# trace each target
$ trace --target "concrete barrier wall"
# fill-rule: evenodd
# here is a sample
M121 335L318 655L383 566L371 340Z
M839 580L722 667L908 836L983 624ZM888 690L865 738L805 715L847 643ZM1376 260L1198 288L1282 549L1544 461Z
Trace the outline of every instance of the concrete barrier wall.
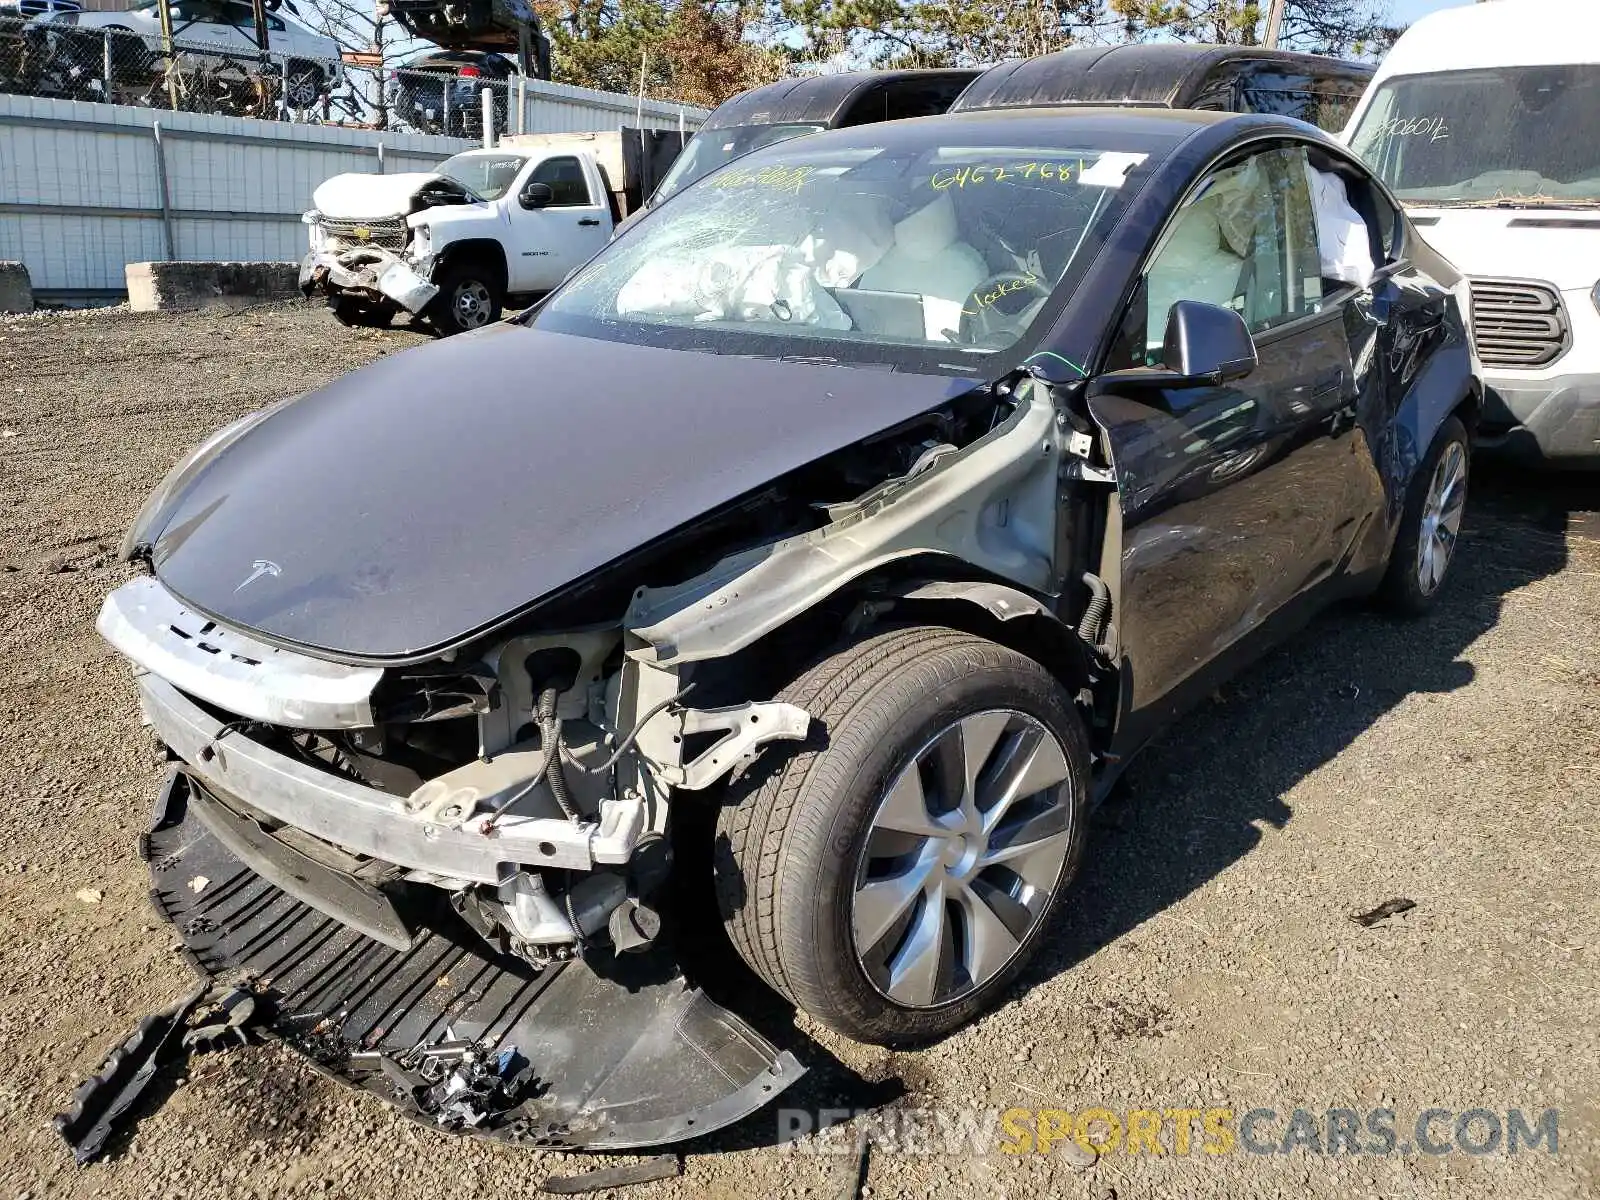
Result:
M341 171L421 171L473 143L458 138L279 122L14 95L0 93L0 259L26 263L40 300L118 298L124 294L126 263L147 261L202 260L217 262L294 261L304 253L305 231L300 219L317 184ZM527 118L530 131L606 130L634 122L635 102L627 97L530 80ZM677 128L679 106L645 103L646 125ZM685 110L690 129L706 115L700 110Z
M274 262L140 262L126 265L126 280L131 310L138 312L171 311L218 307L242 307L254 304L298 297L298 268L292 263Z
M34 307L34 299L29 272L23 263L0 261L0 313L14 313L31 312Z

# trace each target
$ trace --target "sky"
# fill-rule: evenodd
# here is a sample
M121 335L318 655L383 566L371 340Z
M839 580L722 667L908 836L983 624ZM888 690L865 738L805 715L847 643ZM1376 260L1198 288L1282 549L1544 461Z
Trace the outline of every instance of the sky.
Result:
M1446 8L1455 7L1464 3L1471 3L1473 0L1392 0L1391 20L1398 24L1408 24L1427 14Z

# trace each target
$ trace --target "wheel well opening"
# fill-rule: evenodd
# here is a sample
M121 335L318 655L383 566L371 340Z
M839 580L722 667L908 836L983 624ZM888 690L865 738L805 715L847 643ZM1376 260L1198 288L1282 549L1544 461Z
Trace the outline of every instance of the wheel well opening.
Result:
M503 250L497 242L479 240L457 243L446 247L441 253L441 258L435 274L448 269L474 268L484 271L491 277L485 281L493 283L503 292L507 284L507 268Z
M1109 672L1097 668L1091 651L1079 639L1075 630L1047 613L1033 613L1002 619L979 603L964 599L920 599L895 594L910 579L929 579L927 571L899 568L856 580L734 654L695 665L698 703L738 703L756 694L773 695L819 660L844 646L894 626L931 625L961 630L1010 648L1040 664L1057 679L1082 710L1092 745L1101 741L1105 696L1115 683Z

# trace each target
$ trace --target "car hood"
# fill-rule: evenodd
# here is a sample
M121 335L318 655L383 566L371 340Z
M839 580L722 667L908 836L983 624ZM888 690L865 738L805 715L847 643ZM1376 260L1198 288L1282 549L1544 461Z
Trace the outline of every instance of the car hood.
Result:
M408 214L413 206L412 201L421 189L431 183L446 181L444 176L429 171L392 174L348 173L334 176L317 187L313 193L313 207L327 217L347 219L373 219Z
M1600 276L1600 211L1579 208L1471 209L1432 208L1422 204L1407 208L1422 238L1468 277L1510 278L1546 281L1562 291L1591 290Z
M217 619L336 657L369 660L413 658L449 646L779 476L933 408L974 387L972 379L652 348L504 325L388 357L269 413L184 477L160 503L142 532L159 579L188 603Z

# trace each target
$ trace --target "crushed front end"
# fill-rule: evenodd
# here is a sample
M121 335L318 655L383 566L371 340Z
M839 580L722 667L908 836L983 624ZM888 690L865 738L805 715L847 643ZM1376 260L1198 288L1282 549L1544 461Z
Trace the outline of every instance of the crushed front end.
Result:
M196 613L153 577L139 577L108 596L97 624L104 637L135 664L143 714L174 761L144 845L158 903L204 975L248 977L272 994L277 1034L322 1066L444 1127L548 1144L620 1148L674 1141L726 1125L759 1107L802 1073L797 1062L685 981L666 942L656 905L672 868L666 820L674 792L706 787L771 739L804 737L808 715L777 702L697 710L679 673L628 657L622 628L507 638L473 662L452 658L386 668L332 662L267 642Z
M426 227L411 226L403 213L372 219L332 217L314 209L302 217L309 229L310 251L302 261L299 276L299 288L308 298L317 295L377 310L390 307L420 314L439 292L430 279L434 260Z

